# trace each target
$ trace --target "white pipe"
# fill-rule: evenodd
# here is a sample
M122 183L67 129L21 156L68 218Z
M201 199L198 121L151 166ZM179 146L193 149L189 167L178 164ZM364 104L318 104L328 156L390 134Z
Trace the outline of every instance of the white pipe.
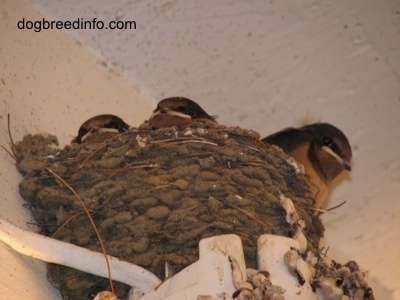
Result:
M58 264L76 269L95 275L107 278L108 274L104 254L93 251L65 242L50 238L16 226L4 219L0 217L0 240L21 254L41 260L50 263ZM108 256L110 264L112 279L129 285L136 288L145 293L150 291L161 282L154 274L139 266L119 259L115 257Z

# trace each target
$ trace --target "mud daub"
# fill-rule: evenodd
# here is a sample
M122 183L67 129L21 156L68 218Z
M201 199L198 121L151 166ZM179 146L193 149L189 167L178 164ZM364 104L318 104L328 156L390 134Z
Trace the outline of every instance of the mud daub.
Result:
M25 176L20 185L20 193L28 203L42 233L49 236L94 250L100 251L99 243L86 214L73 194L45 169L50 168L71 185L80 196L93 216L109 254L145 267L163 279L165 262L169 262L176 272L198 260L198 243L200 239L220 234L235 233L242 237L248 267L256 267L256 245L259 235L267 233L289 236L292 230L285 220L285 212L279 202L279 192L291 198L306 223L305 233L310 246L314 251L323 233L323 227L319 219L309 208L313 206L313 199L309 194L303 176L296 173L293 167L287 163L288 157L275 147L263 145L257 133L239 128L216 125L201 124L182 130L171 128L152 130L145 124L103 142L78 145L69 145L62 149L57 149L55 136L28 135L15 146L19 159L16 167ZM48 275L51 281L59 287L65 299L89 299L99 291L108 288L108 280L61 266L50 265ZM124 298L129 290L127 285L116 283L118 298Z

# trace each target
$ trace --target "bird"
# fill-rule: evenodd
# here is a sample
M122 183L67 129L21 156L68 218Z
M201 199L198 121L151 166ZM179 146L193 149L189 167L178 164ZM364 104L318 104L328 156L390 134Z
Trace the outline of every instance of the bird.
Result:
M169 97L159 101L156 108L150 118L149 121L150 126L154 129L156 129L175 126L179 128L183 128L189 126L195 122L201 120L207 122L216 123L215 116L211 116L208 114L194 101L184 97Z
M121 133L127 130L130 126L123 121L120 117L110 114L101 114L93 117L87 120L80 126L77 137L72 140L71 143L76 143L80 144L86 142L100 141L111 137L116 134ZM100 134L95 136L95 133Z
M329 196L333 180L344 170L351 171L350 161L352 156L352 151L348 140L344 133L336 127L328 123L314 123L298 128L287 128L270 135L262 139L263 143L275 145L279 147L298 162L302 164L307 178L309 187L315 198L315 206L318 210L325 205Z

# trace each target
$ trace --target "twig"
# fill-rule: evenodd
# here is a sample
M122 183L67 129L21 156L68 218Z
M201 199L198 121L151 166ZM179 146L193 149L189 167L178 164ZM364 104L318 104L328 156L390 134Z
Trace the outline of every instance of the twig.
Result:
M111 271L106 249L102 239L99 232L98 233L97 227L89 211L79 195L78 194L68 183L57 174L49 168L46 169L52 174L52 175L69 189L74 195L81 205L85 211L90 221L99 241L103 254L105 258L108 272L108 276L110 284L111 291L115 294L115 291L112 282Z
M106 142L105 144L98 148L88 155L78 167L75 171L76 172L83 168L85 163L97 153L102 149L106 147L107 146Z
M265 167L266 165L264 161L258 160L260 161L254 160L253 161L243 162L235 163L231 163L231 165L235 166L235 165L252 166L261 167Z
M15 145L13 140L10 128L10 115L8 112L7 116L7 120L8 132L11 144L13 146Z
M13 151L10 151L2 145L0 145L0 149L1 148L5 151L17 162L18 160Z
M238 144L238 145L248 149L252 150L256 152L260 152L258 153L262 152L258 149L254 147L241 144Z
M57 234L59 232L71 221L76 218L80 215L84 214L86 212L80 212L78 213L77 213L69 217L68 218L62 225L58 227L56 231L51 235L51 237L55 237Z
M326 209L317 208L313 207L307 207L299 205L298 206L304 209L306 209L318 212L319 214L317 215L322 215L324 213L331 212L331 211L336 209L344 205L344 204L348 202L346 200L333 207Z
M218 144L208 140L204 139L199 139L201 138L196 139L190 138L178 138L176 139L168 139L153 141L150 142L150 144L158 144L163 143L176 144L195 143L207 144L209 145L218 146Z
M97 169L96 171L100 173L105 173L103 174L112 173L110 174L125 172L137 169L148 168L155 168L159 167L159 165L155 163L143 163L141 164L129 164L124 167L117 169L111 169L113 170L107 169Z
M340 207L346 203L348 202L345 200L344 201L337 205L333 207L327 209L326 211L328 212L336 209Z
M107 277L107 273L103 268L104 254L97 252L65 242L50 238L16 226L0 217L0 241L2 241L21 254L48 262L63 265L95 275L103 277ZM143 292L147 293L160 283L162 281L152 273L137 265L124 261L112 256L107 256L115 280L137 288Z
M229 203L226 203L227 205L232 207L233 208L237 210L248 217L249 218L264 226L268 228L269 227L268 224L265 223L258 219L253 215L247 211L239 207Z
M15 151L15 145L12 136L10 128L10 114L7 114L7 128L10 140L11 146L11 151L10 151L2 145L0 145L0 147L4 150L17 162L18 160L18 156Z

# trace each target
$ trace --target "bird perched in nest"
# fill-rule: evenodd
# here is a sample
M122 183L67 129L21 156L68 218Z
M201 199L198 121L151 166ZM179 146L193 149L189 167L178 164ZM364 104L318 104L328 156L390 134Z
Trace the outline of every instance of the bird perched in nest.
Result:
M351 148L347 138L339 129L328 123L315 123L299 128L288 128L268 136L261 140L265 143L276 145L304 166L305 172L308 178L310 190L313 192L316 201L315 206L320 209L326 203L329 193L332 181L344 170L351 171L350 161L352 154Z
M207 122L216 123L215 118L216 117L208 115L196 102L184 97L169 97L171 98L166 98L160 101L157 106L149 120L150 126L154 129L156 129L175 126L181 128L189 126L195 122L201 120Z
M86 121L80 126L77 137L70 142L79 144L85 142L97 142L102 141L111 137L116 134L121 133L127 130L130 126L117 116L110 114L101 114L103 115L98 115L91 118Z

